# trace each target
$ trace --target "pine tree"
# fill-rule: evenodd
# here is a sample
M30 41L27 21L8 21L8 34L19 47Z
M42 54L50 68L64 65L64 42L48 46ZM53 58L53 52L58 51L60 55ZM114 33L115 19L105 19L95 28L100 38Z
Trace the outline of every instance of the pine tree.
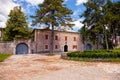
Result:
M88 32L90 33L86 36L89 37L90 40L94 42L94 43L99 45L101 41L99 40L103 40L103 43L102 43L105 49L109 49L115 47L112 45L114 45L113 41L114 39L116 40L116 37L119 33L119 27L120 23L119 25L120 21L119 19L120 17L120 11L119 13L120 9L120 2L113 2L110 0L90 0L85 4L84 4L86 8L86 11L80 16L85 17L85 20L83 21L84 25L86 22L88 26L87 31ZM114 42L116 43L116 41Z
M104 4L104 0L89 0L88 2L84 4L86 8L86 11L79 17L85 17L85 21L84 19L83 24L87 24L86 32L90 34L87 34L86 36L88 41L89 39L91 41L95 44L97 44L97 48L99 49L99 45L101 41L100 42L100 38L102 33L103 28L101 27L103 26L100 21L101 21L102 17L101 15L102 11L100 9L103 4Z
M28 23L26 22L27 18L22 11L20 6L16 6L18 7L14 7L14 9L10 11L9 16L8 14L9 19L7 21L5 31L3 33L3 40L6 41L11 41L18 38L29 38L30 36L31 31L30 30L28 27Z
M71 27L74 25L69 23L72 22L71 14L74 13L70 10L63 4L64 0L44 0L44 2L38 6L39 8L36 13L36 16L30 16L36 20L33 20L33 25L44 23L44 24L48 25L49 28L51 26L52 27L51 40L50 45L51 43L51 47L50 51L51 49L50 53L53 53L53 48L54 44L53 40L54 42L54 27L59 26L67 26Z

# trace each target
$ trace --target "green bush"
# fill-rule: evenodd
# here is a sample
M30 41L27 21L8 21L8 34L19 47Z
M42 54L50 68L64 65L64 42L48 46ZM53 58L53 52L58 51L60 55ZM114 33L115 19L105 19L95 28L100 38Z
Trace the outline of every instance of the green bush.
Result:
M73 52L67 53L67 56L70 57L85 58L104 58L102 59L107 58L120 58L120 50L94 50L90 51L78 52Z

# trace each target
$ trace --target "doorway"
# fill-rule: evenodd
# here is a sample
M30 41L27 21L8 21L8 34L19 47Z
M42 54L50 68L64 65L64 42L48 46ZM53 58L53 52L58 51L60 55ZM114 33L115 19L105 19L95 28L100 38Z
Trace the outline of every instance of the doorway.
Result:
M68 52L68 46L66 44L64 47L64 52Z

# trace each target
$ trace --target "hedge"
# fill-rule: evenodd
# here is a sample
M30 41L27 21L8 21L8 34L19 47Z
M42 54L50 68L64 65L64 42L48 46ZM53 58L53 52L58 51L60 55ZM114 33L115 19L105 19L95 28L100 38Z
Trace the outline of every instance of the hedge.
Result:
M120 58L120 50L94 50L92 51L77 52L73 52L67 53L67 56L70 57L85 58Z

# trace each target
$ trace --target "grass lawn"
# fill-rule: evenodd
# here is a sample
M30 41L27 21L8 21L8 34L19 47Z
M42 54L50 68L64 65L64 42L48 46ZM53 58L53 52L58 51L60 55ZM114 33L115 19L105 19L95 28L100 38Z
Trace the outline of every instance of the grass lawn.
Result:
M7 58L11 56L13 54L0 54L0 62L2 62Z
M120 58L108 58L102 59L98 58L100 59L94 58L79 58L73 57L68 59L69 60L79 61L92 62L120 62Z

